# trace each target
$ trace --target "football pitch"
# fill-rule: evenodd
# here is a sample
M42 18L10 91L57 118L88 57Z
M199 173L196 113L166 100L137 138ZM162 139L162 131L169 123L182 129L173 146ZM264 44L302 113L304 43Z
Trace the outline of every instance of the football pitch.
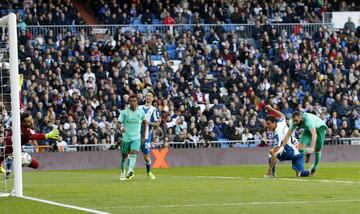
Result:
M103 170L46 171L32 171L23 173L24 187L24 195L31 197L93 210L99 213L219 213L344 213L360 213L360 163L321 163L316 177L296 179L288 164L277 165L278 178L270 179L262 178L266 171L266 165L213 166L209 167L181 167L166 169L154 169L153 173L157 176L157 180L149 180L145 175L144 169L137 169L135 177L129 181L119 181L119 169ZM31 200L6 197L8 198L0 198L0 213L85 213L84 211L52 205Z

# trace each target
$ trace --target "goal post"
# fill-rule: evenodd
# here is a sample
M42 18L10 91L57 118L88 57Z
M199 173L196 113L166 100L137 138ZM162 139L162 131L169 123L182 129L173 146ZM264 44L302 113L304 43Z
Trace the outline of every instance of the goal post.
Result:
M0 26L2 30L1 42L4 47L0 47L4 49L7 53L8 57L3 57L1 65L4 67L4 63L8 63L9 67L10 85L10 100L9 105L11 109L6 109L11 115L11 124L13 155L13 159L14 187L11 193L12 196L19 197L23 197L22 178L21 151L21 138L20 115L20 104L19 91L20 91L18 83L19 82L18 59L18 44L16 16L13 12L4 17L0 18ZM5 102L4 99L5 94L3 89L1 91L2 102ZM2 82L3 85L0 87L6 87ZM1 72L4 72L3 69L1 69ZM4 73L0 75L3 77Z

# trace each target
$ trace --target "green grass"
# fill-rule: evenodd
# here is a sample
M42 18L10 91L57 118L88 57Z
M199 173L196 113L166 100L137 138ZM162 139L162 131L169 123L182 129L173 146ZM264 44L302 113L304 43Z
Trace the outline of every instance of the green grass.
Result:
M289 180L280 178L293 178L294 174L289 165L280 165L277 170L279 179L261 179L266 170L266 165L219 166L213 167L187 167L164 169L154 169L157 180L152 181L147 179L143 169L137 169L135 178L131 181L119 182L119 169L107 170L50 171L34 171L24 173L24 195L82 207L89 208L111 213L249 213L360 213L360 163L321 163L317 176L309 178ZM79 211L17 198L0 198L0 213L81 213ZM327 182L323 180L333 180L336 182ZM356 181L346 183L337 181Z

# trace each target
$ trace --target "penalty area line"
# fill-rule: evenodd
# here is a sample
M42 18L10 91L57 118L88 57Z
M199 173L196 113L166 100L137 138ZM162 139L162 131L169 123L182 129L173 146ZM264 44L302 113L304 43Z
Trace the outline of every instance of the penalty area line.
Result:
M52 201L36 198L32 197L24 196L22 198L29 200L35 201L52 205L68 208L82 211L90 213L101 214L109 214L109 213L96 210L82 207L71 205L60 203Z

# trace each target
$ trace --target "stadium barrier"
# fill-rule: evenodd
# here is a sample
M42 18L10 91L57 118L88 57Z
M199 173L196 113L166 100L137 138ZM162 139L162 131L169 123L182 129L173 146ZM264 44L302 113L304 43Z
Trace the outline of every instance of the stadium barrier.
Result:
M61 39L65 39L60 37L66 37L68 32L72 33L72 35L78 35L81 29L83 29L87 35L94 34L98 40L102 40L105 38L105 34L109 31L114 36L119 30L123 33L139 31L141 33L153 33L158 32L161 34L165 34L168 30L182 34L188 31L193 32L196 26L203 28L204 32L209 33L211 29L215 30L222 27L225 32L235 32L238 36L238 38L253 38L253 32L255 25L253 24L198 24L200 25L192 24L179 24L175 25L153 24L151 25L140 24L136 25L43 25L39 26L35 25L30 25L25 28L32 36L34 38L39 35L45 36L51 29L54 35ZM298 34L306 32L312 35L321 27L326 27L333 31L333 23L322 23L274 23L270 25L277 30L278 34L285 32L289 35L293 33ZM22 27L18 27L19 34L24 28Z
M160 149L167 148L174 149L178 149L205 148L244 148L263 147L267 147L271 144L271 140L267 140L267 143L263 140L249 140L245 141L239 140L226 140L212 141L200 140L195 142L187 140L183 142L171 142L163 143L165 142L152 143L152 149ZM96 151L119 150L118 146L115 144L78 144L76 145L69 145L58 147L51 145L25 146L23 146L23 151L30 153L55 152L75 152L92 151ZM360 145L360 138L326 138L324 145ZM2 151L4 147L0 147L0 151Z
M171 142L163 143L165 142L152 143L152 147L155 149L168 148L172 148L176 149L181 148L237 148L260 147L267 147L271 144L271 140L267 140L267 142L264 140L245 140L247 141L239 140L226 140L212 141L200 140L195 142L193 141L186 140L182 142ZM60 149L60 152L67 152L90 151L95 151L116 150L118 145L112 144L79 144L77 145L68 145ZM324 145L360 145L360 138L326 138ZM23 149L30 153L35 153L53 151L57 151L58 148L54 148L54 146L48 145L41 145L39 146L24 146Z
M164 168L184 166L199 166L222 165L257 164L264 164L268 163L268 152L269 148L265 147L260 147L256 148L250 147L241 149L235 148L208 148L186 149L156 149L152 150L153 168ZM61 153L57 152L51 152L35 153L31 155L40 160L40 170L62 170L85 169L96 169L119 168L121 155L119 151L109 151L70 152ZM360 162L360 146L352 145L333 145L323 147L322 162ZM140 154L137 163L137 167L144 167L144 161Z

